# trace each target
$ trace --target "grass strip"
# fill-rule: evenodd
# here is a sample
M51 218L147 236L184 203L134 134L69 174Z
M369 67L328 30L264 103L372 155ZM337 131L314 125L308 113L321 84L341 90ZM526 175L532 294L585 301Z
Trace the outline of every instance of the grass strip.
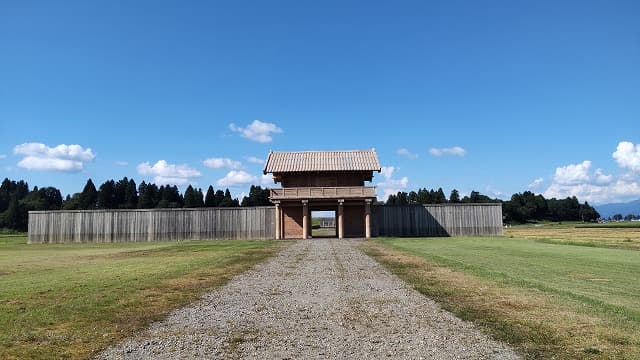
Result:
M22 359L26 358L55 359L63 358L80 359L88 358L105 347L132 335L173 310L196 300L205 293L224 284L235 275L245 271L276 253L286 243L269 241L200 241L108 244L64 244L26 245L26 237L0 237L0 359Z
M394 238L366 242L362 249L388 269L410 284L417 290L440 303L443 308L466 320L475 322L493 336L514 346L528 358L587 359L608 359L612 358L631 359L640 357L640 337L637 311L596 299L567 289L560 291L549 285L544 285L544 278L535 283L527 279L515 279L498 272L468 264L464 260L456 261L431 254L427 260L421 253L394 246ZM495 261L499 261L501 254L497 253ZM477 251L468 251L477 255Z

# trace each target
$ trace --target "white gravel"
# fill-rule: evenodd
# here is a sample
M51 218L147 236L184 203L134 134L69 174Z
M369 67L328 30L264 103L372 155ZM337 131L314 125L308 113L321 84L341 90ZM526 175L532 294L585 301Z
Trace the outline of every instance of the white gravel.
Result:
M108 359L279 358L362 358L461 359L520 359L518 355L506 345L491 339L474 326L441 309L435 302L411 289L407 285L357 249L358 240L314 239L297 242L269 261L235 278L222 288L208 294L200 301L171 314L163 321L154 324L146 331L99 354L97 359Z

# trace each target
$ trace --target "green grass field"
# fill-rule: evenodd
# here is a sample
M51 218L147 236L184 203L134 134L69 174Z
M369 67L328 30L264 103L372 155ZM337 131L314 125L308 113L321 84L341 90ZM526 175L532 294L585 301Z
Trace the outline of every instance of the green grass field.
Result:
M200 241L108 244L63 244L27 245L25 236L0 235L0 359L47 358L86 358L107 345L130 335L172 310L195 300L206 291L223 284L232 277L273 255L284 243L269 241Z
M640 250L567 245L571 240L563 239L563 244L539 241L529 232L530 238L469 238L377 239L366 244L365 250L384 265L423 292L463 318L479 323L495 336L511 343L532 358L640 358ZM547 232L541 238L547 239Z

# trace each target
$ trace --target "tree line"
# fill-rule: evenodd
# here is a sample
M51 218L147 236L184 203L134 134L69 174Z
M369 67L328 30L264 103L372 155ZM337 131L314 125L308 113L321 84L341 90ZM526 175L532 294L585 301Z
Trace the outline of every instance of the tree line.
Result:
M4 228L26 232L28 224L28 211L47 210L76 210L178 208L260 206L271 205L269 198L269 189L252 185L248 195L243 197L242 201L232 197L228 188L224 190L220 189L216 190L210 185L205 194L201 188L195 188L189 185L182 195L175 185L164 185L158 186L153 183L142 182L138 186L134 180L126 177L120 180L107 180L97 188L91 179L87 181L82 191L63 198L59 189L52 187L34 188L30 190L29 185L24 180L16 181L5 178L0 185L0 229Z
M270 189L252 185L248 194L241 201L231 196L229 189L215 189L210 185L206 191L189 185L182 195L175 185L158 185L142 181L138 186L134 180L125 177L117 181L108 179L97 188L89 178L82 191L62 198L61 191L54 187L30 188L24 180L16 181L5 178L0 187L0 229L5 228L21 231L26 231L28 223L28 211L37 210L145 209L160 208L236 207L263 206L271 205L269 198ZM597 211L586 202L581 204L575 196L564 199L546 199L540 194L535 194L529 191L513 194L509 200L505 201L484 195L477 191L461 197L457 190L453 189L447 198L442 188L432 189L421 188L416 191L402 192L390 195L386 201L377 204L392 206L420 204L469 203L502 203L504 222L509 223L523 223L531 221L594 221L601 217Z
M468 195L461 198L458 190L454 189L451 191L448 200L442 188L438 188L435 192L433 189L420 188L418 191L404 192L399 192L396 194L391 194L386 201L385 205L396 206L418 204L434 204L457 203L489 203L502 202L498 199L493 199L476 191L473 191Z
M461 198L459 193L456 189L452 190L448 200L442 188L436 190L423 188L417 191L405 192L389 195L385 205L395 206L400 205L425 204L466 203L502 203L504 223L524 223L534 221L595 221L600 218L600 214L586 201L582 205L575 196L562 199L545 199L543 195L533 193L529 191L513 194L509 200L493 199L476 191L472 191L469 195Z
M620 213L618 213L610 217L607 218L608 221L627 221L640 220L640 214L635 215L633 214L628 214L624 216Z

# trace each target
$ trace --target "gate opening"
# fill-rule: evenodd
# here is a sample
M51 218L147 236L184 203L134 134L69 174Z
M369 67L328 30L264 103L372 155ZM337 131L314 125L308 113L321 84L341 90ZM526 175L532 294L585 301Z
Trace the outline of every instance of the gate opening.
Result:
M332 238L338 236L336 222L336 211L311 211L312 227L311 236L314 238Z

